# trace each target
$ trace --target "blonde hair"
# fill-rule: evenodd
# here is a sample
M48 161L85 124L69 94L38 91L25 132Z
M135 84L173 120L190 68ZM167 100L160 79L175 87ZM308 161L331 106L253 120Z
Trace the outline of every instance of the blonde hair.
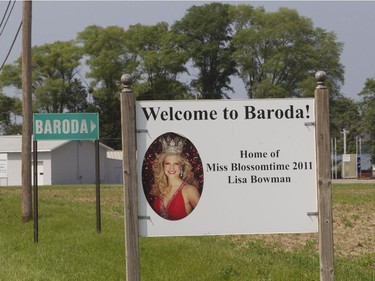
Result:
M181 179L189 184L194 186L198 189L198 184L196 180L192 171L192 167L188 160L182 155L178 153L162 153L157 155L157 156L153 163L152 168L154 176L154 183L151 190L150 194L153 196L157 196L164 195L169 191L167 177L164 172L164 162L167 156L174 155L178 156L180 158L182 166L182 171L183 171Z

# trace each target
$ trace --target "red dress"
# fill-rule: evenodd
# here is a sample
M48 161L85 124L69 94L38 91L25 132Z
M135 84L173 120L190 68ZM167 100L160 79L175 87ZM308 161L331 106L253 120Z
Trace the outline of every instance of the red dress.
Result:
M153 209L162 217L169 220L179 220L187 216L187 211L186 213L185 205L182 193L182 190L186 184L186 182L183 182L178 189L174 194L171 199L168 203L167 206L164 206L163 201L163 199L159 196L155 198L153 205Z

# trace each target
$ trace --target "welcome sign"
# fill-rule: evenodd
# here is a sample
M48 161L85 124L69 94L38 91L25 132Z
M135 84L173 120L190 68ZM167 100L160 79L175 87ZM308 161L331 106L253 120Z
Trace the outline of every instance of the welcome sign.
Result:
M317 212L317 206L314 99L264 99L254 100L146 101L136 102L139 206L139 228L141 236L160 236L199 235L317 232L317 217L310 215ZM167 186L173 174L166 168L175 162L181 163L176 169L180 175L180 179L173 175L174 182L185 182L176 192L155 192L155 186ZM180 158L162 158L162 154L168 150L176 152ZM182 211L183 215L173 217L172 212ZM185 208L179 208L179 204L185 204Z

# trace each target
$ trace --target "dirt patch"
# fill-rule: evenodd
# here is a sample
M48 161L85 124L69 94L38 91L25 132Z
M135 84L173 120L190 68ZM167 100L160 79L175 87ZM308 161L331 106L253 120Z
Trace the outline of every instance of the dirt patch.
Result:
M356 257L365 254L375 253L375 211L361 206L353 208L350 206L340 204L333 205L334 233L335 255L350 257Z
M333 206L333 221L334 251L335 257L347 257L352 258L375 253L375 208L372 207L373 203L353 204L335 203ZM238 248L248 248L250 241L257 241L267 246L281 249L287 251L292 251L306 247L313 248L317 251L319 250L318 238L318 233L311 233L305 234L278 234L256 235L250 235L234 236L233 240L236 244ZM353 193L358 194L369 193L373 194L374 190L357 190Z

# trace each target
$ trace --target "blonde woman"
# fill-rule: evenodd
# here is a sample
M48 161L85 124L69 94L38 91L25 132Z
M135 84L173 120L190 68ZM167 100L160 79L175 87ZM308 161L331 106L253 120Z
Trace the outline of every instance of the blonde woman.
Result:
M151 190L151 195L155 197L153 204L153 209L162 217L169 220L179 220L190 214L196 206L199 200L200 196L198 189L198 184L194 177L191 165L187 159L182 154L182 150L184 143L184 139L179 137L172 138L168 137L166 139L162 139L162 153L157 156L152 166L154 175L154 183Z

